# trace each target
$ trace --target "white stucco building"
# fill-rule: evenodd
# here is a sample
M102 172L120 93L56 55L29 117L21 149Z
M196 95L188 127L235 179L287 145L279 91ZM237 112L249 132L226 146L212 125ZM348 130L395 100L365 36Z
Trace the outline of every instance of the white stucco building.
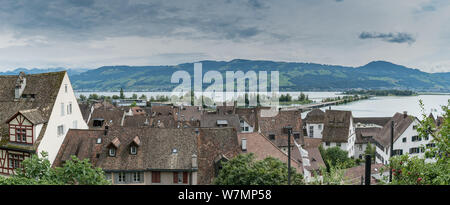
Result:
M426 149L422 147L429 147L435 145L431 142L432 138L431 136L424 139L419 138L417 130L417 126L419 125L419 121L416 117L408 115L405 111L404 113L396 113L392 118L392 120L386 124L375 138L376 150L376 163L388 164L390 156L391 134L391 122L394 121L393 155L402 155L407 153L411 156L415 156L424 157L425 150Z
M319 109L314 109L307 114L304 120L305 125L306 133L309 138L322 138L323 131L324 125L325 112Z
M351 111L330 110L326 110L325 115L323 136L322 140L322 144L325 149L337 146L343 150L348 152L348 157L354 157L355 149L355 143L356 139L355 130L353 119Z
M2 139L0 145L0 174L8 175L12 173L14 169L21 167L21 162L32 154L39 153L45 150L48 154L48 158L52 164L68 130L72 128L79 129L88 129L87 125L83 119L67 73L64 71L60 72L27 75L21 72L19 76L0 76L0 116Z

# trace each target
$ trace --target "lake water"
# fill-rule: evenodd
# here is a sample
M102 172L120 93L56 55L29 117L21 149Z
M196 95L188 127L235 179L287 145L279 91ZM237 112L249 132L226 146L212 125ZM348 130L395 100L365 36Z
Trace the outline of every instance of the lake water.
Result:
M331 106L331 109L342 110L351 110L354 117L387 117L392 116L397 112L407 111L408 114L420 117L421 111L419 104L421 98L425 106L425 111L428 115L431 111L436 116L441 114L442 112L441 106L447 105L450 98L450 94L441 94L439 95L434 95L402 96L393 96L373 97L369 99L354 102L343 105ZM304 92L311 99L319 103L323 98L341 96L339 92ZM172 92L124 92L125 97L131 97L134 93L141 97L142 93L148 97L162 95L170 96ZM94 93L101 95L108 96L119 95L119 92L74 92L78 98L80 94L87 96ZM295 99L299 94L299 92L289 92ZM328 109L330 107L324 107L322 110ZM303 118L307 113L302 113ZM281 94L287 94L287 92L281 92Z

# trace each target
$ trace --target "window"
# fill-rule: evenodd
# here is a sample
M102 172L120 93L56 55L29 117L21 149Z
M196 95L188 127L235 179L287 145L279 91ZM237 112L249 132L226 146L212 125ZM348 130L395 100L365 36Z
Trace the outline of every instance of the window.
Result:
M137 183L141 183L142 182L141 180L142 176L141 178L142 173L140 172L134 172L132 173L133 179L132 177L133 181L133 182Z
M425 136L425 140L429 140L429 136L427 136L429 135Z
M73 129L77 129L77 120L74 120L73 123Z
M310 126L309 129L309 136L312 138L314 135L314 126Z
M173 183L181 184L182 183L187 184L188 182L188 173L186 172L173 172Z
M330 142L325 142L326 146L330 146Z
M68 86L69 85L65 84L65 93L69 92L68 91Z
M410 154L420 153L420 149L416 147L414 148L410 148Z
M402 142L405 143L406 143L407 139L406 137L404 138L402 138Z
M418 141L418 138L420 137L416 136L412 136L412 142Z
M431 147L435 147L436 145L433 143L428 144L426 146L427 148Z
M64 127L65 126L61 125L57 127L57 132L58 136L60 136L64 134Z
M72 114L72 103L70 102L67 106L67 114L69 114L67 115Z
M403 150L399 149L395 150L393 150L393 156L398 155L402 155L403 154Z
M337 148L338 147L341 147L341 143L336 143Z
M160 173L159 171L153 171L152 174L152 183L159 183L161 182Z
M248 126L244 128L246 130L244 131L249 131L249 127Z
M124 172L119 172L118 175L118 182L121 183L125 183L126 181L126 176Z
M65 108L64 103L61 103L61 116L62 116L66 115L64 114Z
M322 129L322 125L320 123L318 126L319 131L320 130Z
M16 129L16 141L18 142L22 142L26 143L26 129Z
M299 139L300 138L300 134L298 133L294 133L294 139Z
M116 148L112 147L109 149L109 156L114 157L116 154Z
M137 147L133 145L130 147L130 154L135 155L137 154Z
M24 160L24 156L19 154L9 154L8 158L9 160L9 168L12 169L22 168L22 161Z
M101 144L102 142L102 138L100 137L98 138L97 138L96 142L97 144Z
M413 125L413 130L417 130L417 125Z

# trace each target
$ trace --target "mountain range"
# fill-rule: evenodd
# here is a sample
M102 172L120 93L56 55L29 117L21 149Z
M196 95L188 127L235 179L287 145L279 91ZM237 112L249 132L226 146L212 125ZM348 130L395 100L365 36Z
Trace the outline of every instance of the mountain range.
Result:
M440 73L429 73L384 61L374 61L359 67L354 67L308 63L281 62L269 61L236 59L229 61L201 61L203 69L203 73L213 70L221 72L225 81L225 71L241 71L246 72L252 70L258 73L258 71L279 71L280 91L340 91L352 89L404 89L416 91L445 92L450 92L450 72ZM179 84L170 83L172 74L180 69L189 72L193 77L193 63L185 63L172 66L105 66L95 69L69 69L68 72L75 90L90 91L116 91L122 88L126 91L170 91ZM25 73L39 72L39 68L32 70ZM45 69L43 71L48 72L53 70Z

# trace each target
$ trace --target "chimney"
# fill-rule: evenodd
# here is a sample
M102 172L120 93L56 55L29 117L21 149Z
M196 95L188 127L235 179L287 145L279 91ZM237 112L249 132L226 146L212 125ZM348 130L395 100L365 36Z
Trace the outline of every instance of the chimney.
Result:
M195 155L194 153L192 156L192 168L198 168L197 157L196 153Z
M404 111L403 113L403 117L406 118L407 118L408 114L407 115L407 111Z
M19 99L22 95L23 92L26 85L26 81L25 74L24 72L20 72L20 73L16 81L15 86L15 99Z
M247 142L246 138L242 138L241 143L242 152L243 151L247 151Z

